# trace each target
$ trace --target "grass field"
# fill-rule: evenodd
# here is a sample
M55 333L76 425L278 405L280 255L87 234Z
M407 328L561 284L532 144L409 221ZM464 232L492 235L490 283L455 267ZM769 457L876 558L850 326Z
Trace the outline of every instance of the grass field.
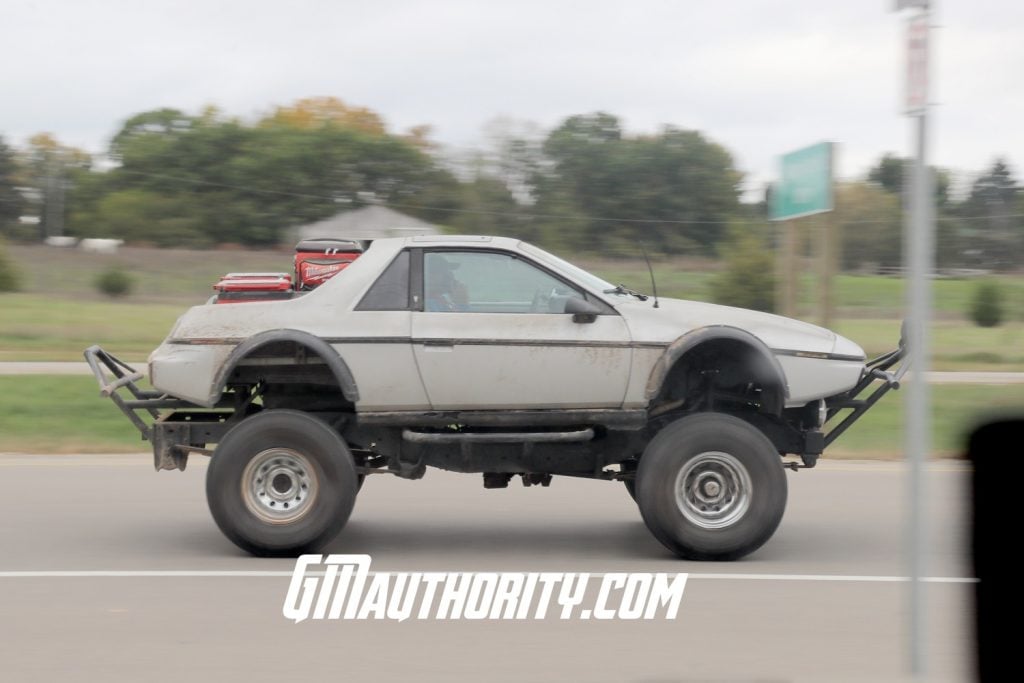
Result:
M201 303L211 295L211 284L227 271L289 271L292 256L286 252L156 250L125 247L117 255L98 255L45 247L9 246L7 250L22 272L23 292L0 295L0 361L33 360L80 360L83 349L96 342L127 360L142 360L157 346L186 307ZM99 399L94 381L88 377L0 377L0 451L45 452L119 452L147 450L132 427L108 400ZM935 280L936 319L932 344L934 369L1024 371L1024 278L1001 277L1011 319L1001 327L985 329L974 326L962 317L978 282L969 280ZM835 280L840 319L833 327L875 355L891 349L899 337L903 282L895 277L841 275ZM947 456L959 452L962 436L975 419L986 414L1024 406L1024 386L992 387L943 386L934 390L934 452ZM899 393L888 397L837 442L831 457L898 457L901 450L902 401ZM661 296L707 300L717 264L693 259L656 262L655 271ZM610 281L645 291L649 289L649 276L644 263L585 259L579 264ZM115 265L125 269L136 279L136 291L120 301L98 296L92 284L98 272ZM814 278L803 278L801 318L814 322Z
M23 293L0 295L0 360L78 360L84 348L96 342L127 359L143 359L165 336L176 318L189 306L201 303L210 296L212 283L226 271L289 271L292 257L288 251L211 250L207 251L124 248L115 255L90 254L52 247L8 245L8 251L22 273ZM982 329L964 320L963 314L978 282L971 280L935 280L936 324L934 330L934 366L939 369L1024 370L1024 277L1002 277L1010 320L998 328ZM904 282L892 277L843 275L836 278L836 294L840 316L833 328L861 344L872 355L889 349L897 342ZM717 264L708 260L679 259L654 263L659 292L663 296L707 300ZM609 280L646 292L651 286L644 262L582 259L579 264ZM98 273L115 265L127 270L136 281L136 292L121 300L110 300L95 293L92 283ZM803 300L800 318L814 322L814 279L808 275L802 284Z
M154 249L125 247L113 255L83 253L76 250L40 246L8 245L7 249L12 261L18 264L25 292L77 299L102 299L93 288L93 281L99 272L116 265L134 275L137 287L130 300L171 302L182 305L204 301L212 292L211 287L221 274L231 271L290 271L292 254L287 250L275 251ZM898 318L902 316L904 283L901 278L845 274L835 277L836 300L841 317ZM717 262L702 259L680 258L656 261L653 265L660 295L670 297L710 300L709 284L718 269ZM616 284L621 282L640 291L650 290L650 276L643 261L595 259L562 254L585 268ZM934 281L935 312L943 318L963 318L978 282L972 279L938 279ZM1024 321L1024 276L1003 276L998 278L1006 296L1009 318ZM812 274L801 277L800 304L807 318L813 314L816 302L817 283ZM813 264L807 263L806 272L813 273Z
M187 305L153 302L61 299L38 294L0 294L0 361L33 360L80 360L84 349L95 342L124 359L143 359L160 343ZM979 328L959 321L943 320L933 326L933 367L942 370L981 370L1024 371L1024 323L1014 322L995 328ZM894 347L899 338L900 324L899 320L847 318L834 325L836 331L860 343L870 355L877 355Z
M128 302L167 302L182 306L202 302L212 294L212 285L222 275L230 271L262 272L291 270L290 253L267 251L156 249L124 247L115 254L84 253L78 250L41 246L6 245L11 260L16 263L22 277L22 290L26 293L79 300L104 300L94 289L93 282L97 274L109 268L118 267L129 273L135 281L135 288Z
M38 294L0 294L0 361L29 360L82 360L82 350L97 342L123 358L143 359L160 343L184 309L181 305L137 302L132 300L115 302L88 299L82 300L66 299Z
M869 275L839 274L834 280L834 292L839 318L902 318L904 305L904 280L896 277ZM654 263L653 267L659 294L663 296L711 301L710 283L716 274L717 264L707 261L680 260ZM977 279L940 278L933 280L935 318L950 320L965 319L974 292L979 283ZM617 262L583 259L578 264L614 283L621 283L643 292L650 292L650 275L643 262ZM1024 322L1024 276L1000 276L996 277L1005 297L1008 321ZM800 277L798 304L801 318L813 321L817 310L818 283L814 275ZM813 273L813 264L808 264L806 272Z
M994 328L980 328L960 321L944 320L933 323L931 340L932 360L932 370L975 370L1024 371L1024 324L1017 322L1010 323ZM870 357L878 355L893 348L900 337L900 320L857 319L853 318L839 321L832 327L835 331L861 344Z
M963 452L965 436L980 421L999 415L1024 413L1024 385L992 386L933 385L932 390L932 453L938 456L957 456ZM902 452L903 408L904 395L898 392L891 392L836 441L826 456L862 458L870 457L899 458Z
M0 452L55 453L138 452L148 450L148 444L141 441L134 428L109 400L100 398L95 380L82 376L0 376ZM945 386L934 392L933 441L935 455L951 456L960 452L964 435L974 422L984 416L1024 406L1024 385L991 387L975 386ZM839 439L828 455L832 457L899 458L902 451L902 396L897 392L888 396Z
M141 441L138 432L108 399L100 398L95 378L82 376L0 376L0 452L57 453L82 452L86 453L147 451L148 444Z

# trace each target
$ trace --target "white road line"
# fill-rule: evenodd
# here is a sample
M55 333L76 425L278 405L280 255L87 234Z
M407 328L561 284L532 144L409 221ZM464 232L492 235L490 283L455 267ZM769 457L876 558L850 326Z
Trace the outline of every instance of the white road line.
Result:
M59 570L55 571L0 571L0 579L9 578L269 578L292 577L293 571L227 570L98 570L92 571ZM853 583L898 583L909 582L911 578L904 576L865 575L797 574L692 573L688 573L688 578L699 580L766 581L838 582ZM925 577L924 582L939 584L976 584L978 579L967 577ZM397 573L390 571L369 571L370 575L391 575ZM574 572L589 574L594 577L603 577L610 572ZM304 576L323 576L324 572L306 572ZM481 572L441 572L452 574L472 574ZM624 569L622 573L640 571L636 569ZM437 570L422 570L433 572Z
M796 581L819 582L847 582L896 583L909 582L912 578L904 576L865 575L851 575L777 574L738 574L690 573L689 578L694 579L759 581ZM979 579L968 577L924 577L923 581L928 583L947 584L970 584L977 583Z

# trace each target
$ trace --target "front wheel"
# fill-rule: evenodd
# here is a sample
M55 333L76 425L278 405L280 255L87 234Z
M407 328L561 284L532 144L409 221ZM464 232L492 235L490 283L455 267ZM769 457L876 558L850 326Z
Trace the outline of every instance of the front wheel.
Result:
M206 485L207 500L213 518L223 533L240 548L257 555L293 555L316 549L334 537L345 524L352 510L359 483L353 458L343 439L325 423L307 414L291 410L269 410L245 419L228 433L216 448L207 472Z
M697 560L734 560L753 552L770 538L783 518L787 495L787 482L778 453L770 441L758 430L737 417L715 413L700 413L681 418L658 433L645 450L638 467L635 490L642 517L652 534L664 545L680 557Z

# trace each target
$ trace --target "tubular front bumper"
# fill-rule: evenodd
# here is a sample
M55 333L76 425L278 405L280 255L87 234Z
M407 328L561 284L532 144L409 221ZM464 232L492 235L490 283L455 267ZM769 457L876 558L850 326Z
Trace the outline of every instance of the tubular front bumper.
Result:
M847 409L851 411L829 430L824 437L825 449L858 420L888 392L899 388L901 379L910 367L912 358L906 345L905 338L901 338L897 348L867 362L860 381L849 391L824 399L827 411L825 422L830 423L842 411ZM861 396L870 388L874 389L865 397Z

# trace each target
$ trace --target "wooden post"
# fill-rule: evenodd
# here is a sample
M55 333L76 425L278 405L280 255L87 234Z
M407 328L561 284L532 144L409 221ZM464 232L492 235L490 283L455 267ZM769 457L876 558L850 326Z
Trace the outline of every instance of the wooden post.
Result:
M771 224L775 232L775 276L774 280L775 310L778 314L783 315L786 307L785 287L786 257L786 227L784 222L776 221Z
M830 328L835 318L834 274L836 270L835 259L837 238L833 211L820 215L816 222L819 234L819 318L821 327Z
M799 260L797 254L797 226L795 220L785 220L784 224L783 269L782 279L783 283L782 309L781 314L787 317L795 317L797 306L797 277L799 269Z

